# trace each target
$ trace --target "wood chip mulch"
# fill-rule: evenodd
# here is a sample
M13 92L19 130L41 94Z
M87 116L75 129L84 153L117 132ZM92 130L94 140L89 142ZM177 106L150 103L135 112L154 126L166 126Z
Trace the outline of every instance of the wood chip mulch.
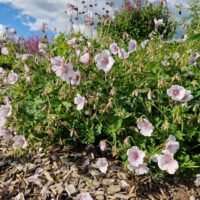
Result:
M135 176L124 170L122 164L119 160L115 160L110 156L101 153L98 149L88 145L87 147L76 152L72 147L52 146L45 149L38 147L33 150L31 150L25 155L21 155L13 151L9 145L0 140L0 199L3 200L54 200L65 200L76 199L77 195L82 192L89 192L93 199L100 200L144 200L148 199L153 200L200 200L200 188L194 185L194 178L190 180L179 177L172 176L162 181L155 181L152 177L146 176ZM95 166L95 163L98 157L107 157L109 163L109 167L106 174L101 173Z

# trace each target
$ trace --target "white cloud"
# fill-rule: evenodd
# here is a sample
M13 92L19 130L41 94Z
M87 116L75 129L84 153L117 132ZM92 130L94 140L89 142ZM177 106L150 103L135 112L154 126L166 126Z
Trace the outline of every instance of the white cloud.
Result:
M41 28L42 22L48 22L48 28L53 31L55 28L59 32L70 32L71 28L70 16L65 13L67 7L67 3L71 3L78 6L80 12L88 10L92 10L95 17L95 13L101 14L105 14L107 11L113 15L114 11L120 7L123 1L124 0L120 0L114 1L114 9L105 4L112 0L55 0L26 0L28 1L22 0L0 0L0 3L6 3L17 9L19 9L21 13L19 17L22 18L22 23L30 27L30 30L38 30ZM84 22L83 15L79 15L79 20L76 20L77 15L74 14L72 18L74 22L74 30L81 30L87 33L91 31L86 27L84 26ZM170 7L174 6L177 3L184 3L188 0L169 0ZM31 20L27 17L29 16L36 20ZM95 6L96 2L99 5ZM94 5L91 8L90 5ZM81 3L84 1L86 3Z
M99 1L95 0L85 0L86 3L80 3L84 0L45 0L47 1L39 0L30 0L26 1L22 0L0 0L0 3L4 3L8 4L14 8L20 10L20 17L22 18L23 24L29 26L31 30L38 30L41 28L42 22L46 22L48 23L48 27L50 30L54 30L56 28L57 31L61 31L62 32L66 31L70 31L71 27L70 22L70 16L65 13L67 5L67 3L71 3L77 5L79 9L79 12L85 11L88 9L92 9L94 13L96 12L100 14L101 14L105 13L108 9L110 13L111 12L111 8L107 5L106 4L107 0L103 0ZM79 25L81 27L81 31L83 29L83 18L80 19L80 15L79 17L79 21L82 21ZM27 20L27 16L31 16L31 17L36 20ZM91 7L88 5L94 5L97 1L99 5ZM78 23L75 23L75 27L77 30ZM73 17L74 21L75 19L75 14Z

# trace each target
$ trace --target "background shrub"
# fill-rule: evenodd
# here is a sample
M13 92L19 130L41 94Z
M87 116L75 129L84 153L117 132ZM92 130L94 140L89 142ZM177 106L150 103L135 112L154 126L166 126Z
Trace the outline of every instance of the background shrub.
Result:
M170 38L172 37L175 31L176 27L176 23L172 16L167 8L167 7L161 5L153 6L152 4L148 4L145 6L131 7L123 9L117 14L114 20L115 21L109 21L106 23L104 23L105 21L99 24L98 28L100 36L102 34L107 34L113 38L122 38L122 37L125 32L129 34L130 36L131 37L137 40L141 41L148 38L150 33L155 30L154 18L155 19L163 19L164 25L157 28L160 35L161 33L165 39Z

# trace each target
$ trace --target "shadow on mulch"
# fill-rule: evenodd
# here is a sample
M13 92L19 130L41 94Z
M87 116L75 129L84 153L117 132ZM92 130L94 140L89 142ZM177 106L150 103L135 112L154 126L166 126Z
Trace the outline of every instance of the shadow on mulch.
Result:
M75 165L78 169L80 175L86 177L92 177L89 171L89 166L83 164L85 160L89 158L90 162L95 162L96 159L100 157L106 157L111 164L110 169L113 170L125 173L127 177L127 181L130 185L134 187L135 197L129 198L131 200L147 200L145 199L156 200L200 200L200 187L197 188L194 184L194 178L190 177L180 176L168 176L163 179L156 179L151 176L135 176L123 170L122 162L114 159L107 151L106 153L102 152L98 148L91 145L75 149L71 147L67 148L59 147L57 146L48 148L43 152L50 162L51 165L54 162L60 162L60 157L65 154L68 154L65 159L65 163L70 166L71 165ZM25 156L0 156L0 176L7 171L13 166L13 163L20 164L30 163L34 163L34 160L37 155L37 150ZM0 191L1 198L0 199L5 200L10 200L17 195L17 191L13 190L11 194L8 188L4 188L4 191ZM59 196L58 200L69 200L74 198L68 196L66 192L64 192ZM20 188L19 185L18 191L23 192L25 188ZM12 177L14 180L17 175L13 173ZM106 175L102 175L103 179ZM107 199L106 195L104 199Z

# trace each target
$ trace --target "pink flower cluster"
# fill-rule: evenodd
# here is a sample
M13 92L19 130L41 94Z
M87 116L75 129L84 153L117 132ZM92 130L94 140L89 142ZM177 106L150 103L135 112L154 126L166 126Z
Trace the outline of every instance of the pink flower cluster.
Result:
M142 175L148 173L149 169L150 168L148 168L146 163L144 163L145 153L144 151L140 150L137 146L133 146L133 147L127 150L128 162L129 162L128 167L130 171L134 171L136 175Z
M137 46L137 42L134 40L130 40L128 44L128 52L126 52L124 48L120 48L117 44L118 43L114 43L110 45L110 50L113 55L117 55L120 57L118 58L127 59L129 56L129 54L135 51L136 51Z
M78 71L74 71L73 68L73 64L71 62L65 63L64 62L64 58L58 56L51 59L52 69L56 74L57 76L61 78L61 80L65 81L69 84L74 85L79 85L80 81L80 72Z
M169 96L174 100L180 102L184 102L184 103L189 101L194 97L191 95L191 91L184 88L184 87L177 85L172 85L168 90L167 88L167 92L168 96Z
M165 144L165 148L162 152L164 153L161 155L157 155L159 154L154 155L151 159L155 162L157 162L160 169L169 173L170 174L174 174L178 168L179 167L178 162L174 159L174 155L177 151L179 148L179 142L177 142L175 137L172 135L170 135L166 141Z

